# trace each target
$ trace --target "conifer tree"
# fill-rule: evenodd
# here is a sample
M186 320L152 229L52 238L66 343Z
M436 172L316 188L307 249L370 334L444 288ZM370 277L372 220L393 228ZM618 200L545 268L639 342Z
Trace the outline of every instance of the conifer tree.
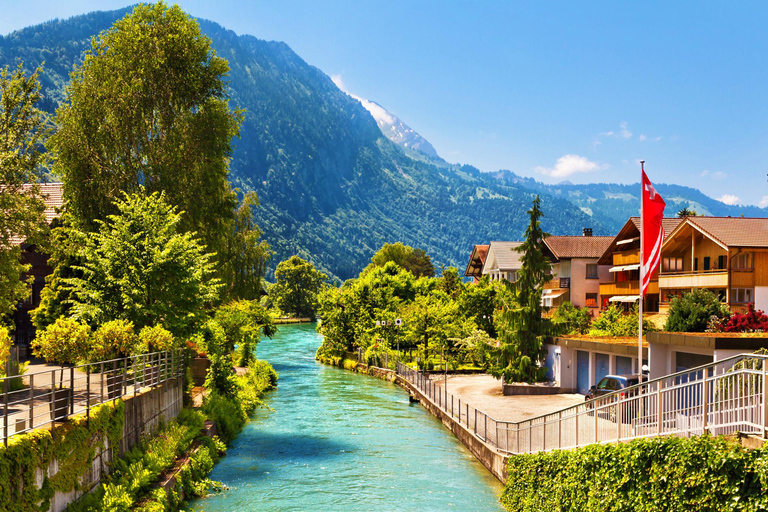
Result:
M518 273L518 281L508 284L508 290L496 323L499 334L500 346L497 354L498 358L496 365L491 368L491 372L496 378L504 377L507 382L536 382L544 379L547 370L541 364L546 354L544 339L549 330L549 320L542 318L541 302L543 285L551 279L551 264L545 255L543 239L549 235L543 231L540 225L540 219L543 215L540 206L540 199L537 195L533 202L532 208L528 211L530 223L525 233L525 242L515 249L522 254L522 267Z

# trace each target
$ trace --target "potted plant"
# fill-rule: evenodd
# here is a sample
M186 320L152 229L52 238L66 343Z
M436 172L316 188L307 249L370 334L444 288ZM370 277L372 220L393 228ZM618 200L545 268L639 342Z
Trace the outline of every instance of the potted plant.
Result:
M47 361L62 365L67 364L75 364L82 359L85 352L88 348L91 331L89 326L81 324L74 320L61 317L44 330L39 332L32 344L33 352L36 357L41 357ZM52 420L64 420L68 415L68 411L72 398L72 388L63 388L63 380L64 368L61 368L58 386L52 391L53 396L51 403L51 414ZM51 382L53 387L56 382Z

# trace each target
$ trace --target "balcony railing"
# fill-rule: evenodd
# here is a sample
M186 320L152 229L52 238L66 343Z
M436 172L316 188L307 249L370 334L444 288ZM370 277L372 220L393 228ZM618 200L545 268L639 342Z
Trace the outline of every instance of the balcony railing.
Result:
M728 270L716 269L718 270L696 271L664 272L659 275L659 287L664 289L687 288L711 287L718 288L724 288L728 286Z

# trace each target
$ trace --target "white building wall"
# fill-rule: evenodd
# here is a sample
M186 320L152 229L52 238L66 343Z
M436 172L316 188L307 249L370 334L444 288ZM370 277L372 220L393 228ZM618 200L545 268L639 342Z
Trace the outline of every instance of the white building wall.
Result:
M755 304L755 309L759 309L764 311L768 311L768 287L764 286L755 286L754 296Z

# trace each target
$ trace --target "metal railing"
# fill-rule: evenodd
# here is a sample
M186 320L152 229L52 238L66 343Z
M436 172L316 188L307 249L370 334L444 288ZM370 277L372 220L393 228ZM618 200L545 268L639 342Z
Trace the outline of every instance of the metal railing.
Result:
M65 420L70 415L84 412L89 418L91 407L131 394L136 394L144 387L153 387L183 375L184 365L182 349L140 355L76 366L27 373L22 376L12 376L0 378L0 431L5 446L11 436Z
M676 373L601 396L590 401L520 422L500 421L462 401L438 386L428 375L398 363L397 373L478 438L505 453L532 453L557 449L569 449L596 443L617 442L664 435L688 436L706 433L727 434L737 432L765 436L768 425L767 389L768 385L768 355L743 354L692 369Z

